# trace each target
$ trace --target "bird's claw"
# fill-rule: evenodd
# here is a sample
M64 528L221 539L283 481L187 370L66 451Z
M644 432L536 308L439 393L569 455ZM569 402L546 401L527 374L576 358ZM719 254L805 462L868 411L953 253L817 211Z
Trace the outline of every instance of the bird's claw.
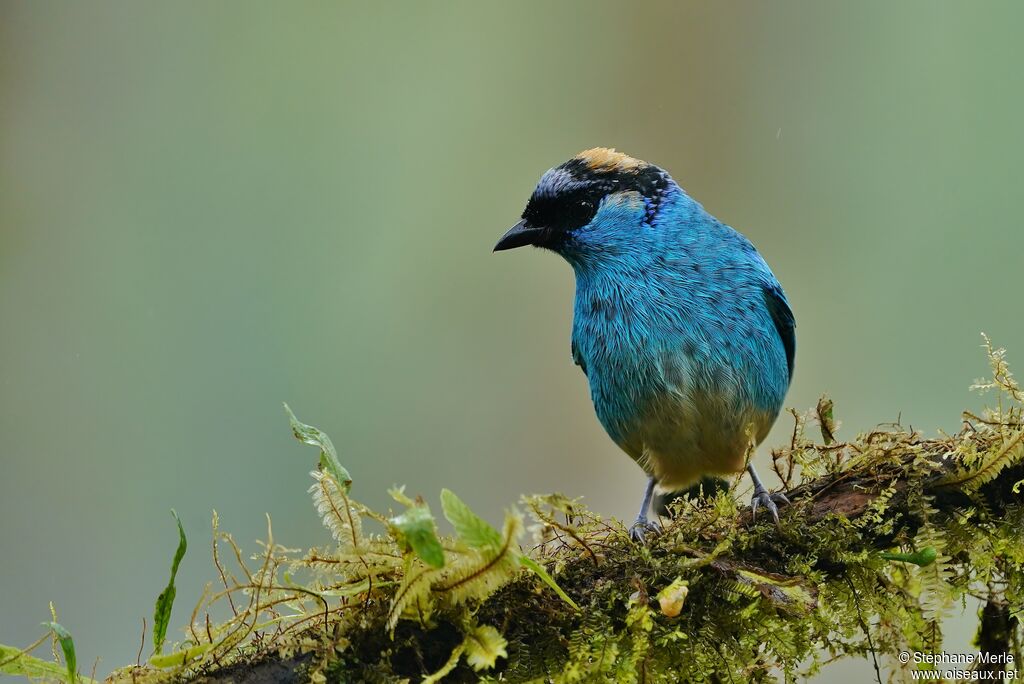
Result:
M764 487L759 487L755 489L751 502L751 511L752 521L756 521L757 511L762 506L770 512L776 525L779 525L778 504L790 504L789 500L783 492L769 493Z
M646 535L649 533L653 535L660 534L662 530L661 526L656 522L643 518L637 518L629 529L629 536L632 541L639 544L646 544Z

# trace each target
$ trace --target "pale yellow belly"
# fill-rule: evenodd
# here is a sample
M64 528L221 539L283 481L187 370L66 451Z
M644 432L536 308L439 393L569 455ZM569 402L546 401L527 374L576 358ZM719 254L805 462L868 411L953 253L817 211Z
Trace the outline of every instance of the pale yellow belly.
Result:
M773 417L757 411L726 411L725 406L711 402L679 401L665 402L648 413L644 421L636 426L620 446L650 475L654 476L661 488L672 490L682 489L696 482L702 475L723 475L741 472L746 466L749 455L764 438L770 428Z

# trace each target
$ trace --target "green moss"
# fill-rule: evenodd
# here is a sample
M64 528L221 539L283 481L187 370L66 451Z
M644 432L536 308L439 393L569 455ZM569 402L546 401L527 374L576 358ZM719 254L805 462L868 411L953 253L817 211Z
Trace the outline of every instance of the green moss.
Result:
M621 522L607 520L562 495L523 497L521 504L532 521L533 539L524 552L524 517L512 508L499 531L477 516L449 491L439 501L458 536L439 538L427 503L394 491L404 511L375 512L350 497L350 479L323 433L291 419L296 436L322 450L311 493L335 545L298 554L275 543L269 523L264 550L252 564L214 521L215 563L221 586L201 596L181 644L146 666L114 672L113 680L165 680L228 676L240 665L256 671L266 663L303 663L302 679L350 682L457 681L655 682L660 681L770 681L808 676L839 657L871 657L879 673L905 668L893 656L901 651L940 651L943 618L972 595L984 602L978 643L1003 647L1020 662L1022 637L1018 615L1024 605L1024 510L1014 486L1024 479L1024 427L1021 394L999 350L988 348L993 377L978 387L999 392L998 407L981 416L966 413L962 432L930 440L895 425L841 441L830 399L808 414L821 426L820 444L806 435L807 416L795 414L791 443L773 452L773 463L794 504L784 509L781 526L757 520L727 492L675 501L663 533L644 546L631 543ZM213 625L205 617L213 607L229 603L233 618Z

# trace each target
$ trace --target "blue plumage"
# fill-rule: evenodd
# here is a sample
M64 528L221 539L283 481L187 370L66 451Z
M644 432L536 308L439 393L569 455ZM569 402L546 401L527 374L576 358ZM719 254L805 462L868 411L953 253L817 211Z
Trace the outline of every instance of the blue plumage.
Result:
M661 169L607 149L590 150L547 172L541 179L520 222L502 238L496 249L532 244L554 250L571 263L576 275L572 357L587 375L597 416L611 438L651 476L651 481L671 490L686 487L702 475L738 472L746 466L752 449L764 439L781 409L790 382L795 349L794 320L782 288L763 259L747 239L706 212ZM775 512L774 504L754 473L755 501ZM651 485L638 521L637 535L642 537Z

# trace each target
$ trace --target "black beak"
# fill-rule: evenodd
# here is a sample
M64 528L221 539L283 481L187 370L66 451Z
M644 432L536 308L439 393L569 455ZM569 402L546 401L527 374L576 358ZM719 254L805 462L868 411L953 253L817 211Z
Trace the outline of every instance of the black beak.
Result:
M535 245L541 242L544 236L548 231L544 228L540 228L532 226L524 219L513 226L502 236L494 248L494 252L511 249L527 245Z

